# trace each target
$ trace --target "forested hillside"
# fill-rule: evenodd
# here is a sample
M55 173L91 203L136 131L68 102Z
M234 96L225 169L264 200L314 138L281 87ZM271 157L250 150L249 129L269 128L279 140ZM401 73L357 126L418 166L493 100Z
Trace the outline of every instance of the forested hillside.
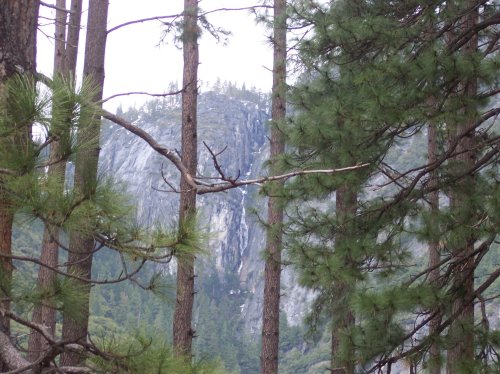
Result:
M500 149L500 4L496 1L355 1L267 0L242 3L241 8L229 8L225 0L169 2L167 8L177 13L152 15L111 25L114 15L133 6L111 7L109 0L0 1L0 373L154 373L201 374L356 373L463 374L500 372L500 182L499 171ZM106 96L106 72L121 66L107 64L108 42L128 29L153 24L160 27L154 46L172 46L182 52L182 71L158 93L143 89ZM214 86L201 81L207 36L226 47L233 34L217 24L227 16L236 30L242 14L256 23L243 47L261 32L267 37L272 63L268 93L213 76ZM52 72L38 70L37 62L47 57L43 41L49 40ZM157 72L148 71L148 60L136 71L163 80L171 66ZM126 97L151 97L138 105L108 105ZM250 50L238 49L251 61L259 57ZM129 60L142 56L126 46ZM137 32L142 44L150 34Z

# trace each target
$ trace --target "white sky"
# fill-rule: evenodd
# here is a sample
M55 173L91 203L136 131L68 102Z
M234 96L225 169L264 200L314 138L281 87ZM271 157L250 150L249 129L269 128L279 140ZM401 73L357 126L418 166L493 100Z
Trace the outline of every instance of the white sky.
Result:
M143 91L159 93L168 91L169 82L182 82L182 52L173 45L172 38L167 38L168 43L159 45L163 27L157 20L125 27L110 33L107 40L106 63L105 97L118 93L133 91ZM232 32L227 46L217 43L206 31L199 42L200 52L199 78L203 85L214 83L217 78L257 88L263 91L271 91L272 79L270 69L272 65L272 51L266 38L267 30L261 25L256 25L253 15L246 11L232 11L212 14L207 17L209 21ZM110 0L108 23L108 29L125 22L142 18L181 13L184 0ZM52 74L53 50L53 41L40 33L38 44L38 70L48 75ZM204 11L220 8L238 8L254 5L256 0L200 0L200 7ZM114 99L107 104L108 108L114 108L122 102L124 106L139 105L148 99L145 95ZM80 67L83 61L85 29L82 29L79 53ZM55 13L42 6L41 10L42 14L49 17ZM53 25L43 28L46 35L53 36ZM84 12L81 23L86 23L88 5L84 2Z

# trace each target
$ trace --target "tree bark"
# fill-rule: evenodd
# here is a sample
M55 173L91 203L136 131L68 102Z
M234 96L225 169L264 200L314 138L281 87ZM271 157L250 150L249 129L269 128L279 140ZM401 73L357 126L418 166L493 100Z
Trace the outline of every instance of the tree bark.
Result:
M183 52L184 63L183 76L182 111L182 131L181 137L182 149L182 160L190 175L195 175L197 166L197 126L198 72L199 57L198 42L198 27L197 23L198 11L198 0L184 0L184 9ZM181 259L177 259L177 287L176 302L173 320L173 345L175 354L184 356L190 360L192 353L192 341L194 334L191 323L194 297L194 285L195 271L194 266L195 256L186 256ZM179 224L182 228L188 219L194 219L196 208L196 193L182 175L180 186Z
M7 79L16 73L23 71L29 73L34 73L36 69L36 32L39 3L37 0L4 0L0 2L0 82L2 83Z
M475 261L472 255L477 238L472 229L477 217L473 196L477 192L475 177L469 174L464 176L452 186L450 196L450 208L455 222L462 228L468 231L467 236L452 248L453 264L460 264L455 270L453 276L453 286L455 297L452 307L451 314L463 310L452 323L449 330L450 341L452 345L447 351L447 374L464 372L462 365L474 362L474 304L467 301L474 299L474 281ZM464 121L456 124L454 136L461 136L456 149L457 154L453 160L455 164L455 172L459 175L474 166L476 158L474 147L476 143L476 131L469 131L464 137L463 135L475 120L476 114L476 108L465 107L464 112ZM478 12L477 7L472 7L469 13L465 15L463 26L465 30L473 29L478 20ZM477 93L477 80L464 81L462 86L464 96L474 97ZM478 45L477 33L466 44L464 52L472 54L476 52Z
M34 73L36 69L36 35L39 4L38 0L5 0L0 2L0 101L9 100L3 86L5 81L17 73ZM3 181L0 176L0 253L8 255L12 254L12 228L15 209L10 200L8 194L3 187ZM0 297L3 301L0 303L0 307L8 310L10 306L9 298L12 275L12 260L0 257L1 284ZM10 320L0 314L0 331L9 337L10 333ZM3 141L21 141L25 139L31 139L31 124L26 124L26 132L21 137L21 139L0 139L0 148ZM0 362L0 370L6 369L5 362ZM23 147L18 148L21 153Z
M74 81L76 67L81 17L82 0L73 0L71 6L72 13L67 24L67 12L63 11L66 5L66 0L58 0L55 5L59 8L56 12L55 35L54 67L53 74L63 76ZM58 250L59 228L46 223L44 230L41 252L40 261L50 267L58 267ZM49 158L51 162L47 172L50 178L56 178L59 182L58 189L60 194L63 194L66 168L66 162L62 160L61 143L56 139L51 145ZM54 337L56 326L56 308L48 303L43 303L34 306L32 318L33 323L46 326L48 332ZM38 332L32 331L29 338L28 347L28 357L31 362L39 358L48 347L45 340ZM38 273L37 286L39 290L51 291L58 275L48 268L41 266ZM55 107L62 104L55 102L51 105ZM68 122L67 127L69 132L70 125Z
M0 233L1 237L0 244L0 253L2 254L11 255L12 228L14 216L11 205L5 198L0 201ZM0 303L0 307L6 310L10 310L10 302L9 298L11 286L13 268L11 259L1 257L0 284L1 290L0 295L3 301ZM1 313L0 314L0 331L8 335L10 334L10 320Z
M107 30L108 0L90 0L89 5L83 76L91 79L98 89L93 99L96 103L102 100L104 77L104 66ZM94 192L97 179L97 172L99 153L99 142L101 122L101 118L92 118L90 124L81 124L78 135L77 142L87 142L91 139L92 143L88 150L80 151L76 159L74 184L77 191L81 196L90 197ZM91 274L94 240L90 233L72 232L70 236L70 251L68 255L68 272L76 273L90 280ZM63 328L62 335L64 341L86 341L88 331L90 284L82 282L81 286L85 289L86 295L81 301L82 319L75 320L66 313L63 317ZM85 358L76 353L65 352L61 356L61 366L77 366Z
M283 212L283 203L279 196L284 182L278 181L270 184L271 195L268 200L268 226L266 239L264 285L262 328L261 374L278 374L279 344L280 290ZM280 172L276 164L276 160L284 151L284 141L282 132L279 128L279 124L284 121L286 114L286 39L287 33L286 0L274 0L273 59L272 119L273 125L271 130L270 145L270 171L272 176Z
M20 353L10 340L10 338L7 334L0 330L0 362L1 360L3 365L1 368L2 372L7 371L15 370L29 365L29 362L25 359L24 359Z
M63 73L66 74L73 75L73 79L75 79L76 73L76 69L80 34L82 10L82 0L72 0L70 8L71 12L69 18L69 22L67 30L67 36L65 46L65 50L62 69Z

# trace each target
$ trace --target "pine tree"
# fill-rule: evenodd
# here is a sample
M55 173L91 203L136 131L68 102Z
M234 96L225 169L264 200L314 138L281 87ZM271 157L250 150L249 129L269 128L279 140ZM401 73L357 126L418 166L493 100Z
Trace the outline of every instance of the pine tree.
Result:
M0 359L5 370L42 372L56 370L60 372L88 372L87 368L66 367L64 362L80 364L90 356L105 370L110 367L126 371L134 370L137 364L145 370L175 370L180 373L219 370L214 367L206 368L199 365L182 364L168 356L168 348L152 349L144 356L134 355L137 359L111 352L113 348L129 353L136 349L143 354L150 344L143 339L132 342L122 341L120 347L113 347L109 340L98 346L91 339L87 340L88 307L82 305L88 302L90 285L112 283L132 278L144 265L146 261L169 261L174 251L180 262L185 257L193 258L201 240L191 220L185 220L181 230L174 234L161 229L144 233L132 219L133 210L126 204L123 195L116 192L110 183L104 183L96 178L100 113L98 102L102 98L103 54L105 38L96 43L91 37L84 71L85 77L80 91L76 90L73 78L55 76L52 80L40 74L35 75L49 88L50 94L40 88L42 84L33 78L34 66L24 69L30 74L23 74L23 56L3 52L8 50L2 43L2 67L8 68L12 76L2 82L0 108L0 139L1 185L2 197L8 197L9 215L17 213L23 223L38 220L70 237L69 271L48 264L29 253L11 253L10 244L5 253L1 253L2 264L11 264L13 258L18 260L16 278L12 281L12 272L0 270L0 285L3 293L2 302L12 303L16 308L1 308L2 319L7 326L12 319L20 326L34 330L43 337L46 348L33 363L28 362L10 340L8 331L0 331ZM90 277L90 260L94 253L94 242L98 243L96 251L105 246L119 253L125 266L124 273L115 280L95 280ZM64 314L63 340L57 338L43 324L30 322L27 316L34 306L47 305L61 310ZM76 182L61 191L61 174L45 172L52 165L54 158L47 150L48 146L58 143L61 160L76 160ZM54 281L51 288L34 290L24 287L31 278L30 262L60 275ZM16 23L16 14L10 3L0 9L8 21L2 23L2 38L14 31L7 28ZM93 243L82 253L74 249L74 238L84 238ZM98 11L95 20L101 20L100 27L88 27L94 31L105 30L106 12ZM35 122L44 136L35 139L31 135L31 127ZM56 369L54 361L61 353L64 357ZM146 289L155 289L155 279L151 279ZM64 238L56 243L68 251ZM82 325L86 332L71 336ZM90 13L95 14L97 2L92 2ZM11 34L12 40L2 39L6 44L17 40ZM29 22L18 30L31 29ZM129 274L128 266L138 268ZM149 366L137 362L144 358ZM23 11L26 3L16 5ZM99 4L107 6L107 1ZM10 241L10 233L5 240Z
M318 127L321 122L334 124L338 118L350 124L331 138L356 141L350 147L349 156L360 154L377 156L368 161L380 170L381 176L373 180L380 188L379 196L362 202L356 214L356 226L363 228L360 237L366 246L364 256L350 246L349 252L361 266L376 265L372 275L366 276L356 272L362 282L347 303L357 312L359 324L344 337L356 346L356 360L372 370L406 359L413 367L428 363L428 349L432 347L432 361L439 352L448 351L448 372L472 372L496 365L495 358L487 353L494 345L492 332L479 329L473 314L473 305L500 275L498 269L474 285L474 275L497 234L495 206L497 190L498 137L492 130L491 121L500 111L490 99L497 95L498 47L495 28L499 21L497 4L470 1L392 2L339 1L332 6L304 4L303 12L314 25L314 36L302 43L302 58L311 73L302 86L297 102L303 112L309 114L330 97L330 105L324 107L319 118L306 116L293 131L298 141L293 142L306 160L316 160L325 146L333 154L343 148L343 144L329 143L330 136L339 126ZM317 235L309 247L296 245L300 257L299 266L309 261L317 266L304 269L303 280L313 288L322 285L330 268L336 269L336 276L346 272L337 261L321 262L322 246L329 239L321 222L335 220L314 206L308 216L299 211L297 225L300 235ZM411 145L429 123L442 135L438 139L438 154L433 162L415 150L409 163L395 157L396 153ZM420 271L408 270L406 264L422 261L404 248L412 238L440 244L442 256L438 264L430 267L420 266ZM318 179L316 184L293 190L296 196L326 193L333 183ZM429 211L426 201L438 190L449 199L450 205ZM321 56L320 61L309 58L308 49ZM358 128L368 142L351 131ZM385 285L371 290L375 282ZM322 88L329 85L328 97ZM433 279L432 285L426 278L429 273ZM413 318L415 325L405 322ZM432 333L424 332L430 325ZM442 272L435 273L436 265Z
M83 76L95 84L96 90L93 99L95 103L99 103L102 98L104 79L104 64L107 32L108 0L90 0L89 7ZM89 143L89 149L84 152L80 152L75 163L75 175L74 184L81 198L91 199L95 193L97 178L101 119L97 115L90 118L81 118L88 123L82 123L78 131L77 140L80 144ZM95 247L95 241L92 235L73 232L70 236L70 250L68 256L68 272L74 273L87 279L91 279L92 260ZM64 339L69 341L86 340L88 331L90 284L84 282L80 285L86 292L79 306L81 309L82 317L76 320L66 313L64 317L62 334ZM82 361L82 357L77 353L65 352L61 357L61 364L69 366L75 366Z
M188 173L192 176L196 175L197 163L197 131L198 65L199 61L198 42L198 0L184 0L183 47L184 64L183 77L182 110L182 128L181 132L182 152L182 161L187 168ZM192 341L194 333L192 326L192 314L194 295L194 262L195 258L187 256L183 259L178 258L177 267L177 292L173 323L173 338L174 352L179 355L191 356ZM188 183L184 174L180 184L179 221L180 229L196 216L196 192Z
M71 12L69 16L65 9L66 1L60 0L55 4L59 7L56 11L54 65L53 74L56 79L65 79L74 84L76 73L76 66L80 29L82 0L73 0L70 8ZM57 275L50 267L54 268L58 266L59 244L59 233L57 227L46 224L44 231L40 259L40 261L49 267L40 267L38 274L37 285L39 289L49 293L54 291ZM50 160L47 172L51 179L58 180L60 193L62 195L64 191L64 186L67 158L70 154L71 144L67 143L72 139L69 131L72 123L66 123L67 131L61 134L60 138L53 141L50 147ZM54 338L56 326L56 309L52 306L43 304L34 306L32 318L32 323L45 325ZM43 352L46 345L42 336L33 330L29 338L28 352L30 361L36 360ZM75 108L65 107L66 103L72 105L71 101L59 103L53 101L52 106L52 112L62 112L52 116L56 119L69 121L75 116L73 112ZM53 127L64 125L54 123ZM52 99L57 100L56 95Z
M25 72L32 75L35 71L36 41L36 32L39 2L34 0L16 1L9 0L0 3L0 109L3 115L12 115L12 113L7 114L8 88L5 87L7 80L19 73ZM9 257L12 252L11 243L13 219L16 208L4 185L5 181L3 172L0 176L0 255L6 255L0 258L1 285L0 296L2 300L0 307L4 310L10 310L10 296L12 276L12 261ZM23 157L28 150L25 145L30 143L31 130L30 123L16 124L12 123L9 128L3 128L4 134L0 140L0 148L16 153ZM0 318L0 333L10 337L10 321L2 311ZM0 167L5 171L15 167L8 158L2 157L0 161ZM0 369L4 369L4 363L0 359ZM14 143L17 147L13 148Z
M283 213L283 200L281 196L284 182L278 181L270 184L266 189L269 194L268 203L268 215L265 252L264 295L262 321L262 337L261 374L278 374L279 335L280 296L281 290L281 265ZM284 138L281 127L286 117L286 79L287 33L286 0L274 0L273 38L273 79L271 119L272 123L270 141L270 172L272 176L280 173L278 159L284 152Z
M70 130L72 148L67 150L73 159L79 151L86 154L95 142L78 143L75 137L77 128L83 125L82 118L93 120L99 111L94 104L95 93L94 86L84 79L84 87L75 93L73 83L56 79L50 82L52 95L48 98L32 78L17 76L8 81L4 86L9 95L6 105L0 107L0 132L5 135L13 124L37 123L48 136L28 144L27 154L20 155L12 152L14 145L0 149L0 158L9 169L2 179L2 186L11 198L19 218L18 225L31 225L38 220L58 228L65 238L69 233L90 236L99 241L99 247L106 246L116 252L125 264L122 274L115 279L112 275L106 279L92 279L55 267L49 269L59 274L51 290L32 289L33 271L32 263L46 267L34 254L17 251L5 258L18 260L10 300L13 306L12 310L1 309L5 319L17 321L16 334L20 326L25 329L32 329L42 335L47 348L34 363L27 361L5 333L0 333L0 358L8 370L55 370L53 361L66 352L79 352L79 357L93 360L104 367L131 368L144 357L134 359L123 355L117 356L115 352L133 351L137 348L140 353L148 349L149 341L144 339L130 341L120 337L118 346L108 330L107 340L96 343L94 339L63 340L50 334L44 325L29 322L29 314L35 305L52 305L77 322L83 321L88 311L81 308L82 301L88 298L88 286L98 284L115 283L129 279L144 266L146 261L169 261L174 251L181 260L183 252L193 257L192 248L198 248L201 240L191 224L185 225L182 233L159 230L152 232L144 232L133 219L133 210L125 201L130 199L115 191L112 183L97 183L93 195L84 198L76 187L68 186L62 195L59 188L59 179L45 172L45 167L49 161L46 148L52 139L59 139L67 130L68 112L57 119L53 116L63 112L49 110L52 101L59 102L63 108L75 108ZM157 349L152 347L152 352L145 353L149 360L150 367L166 367L179 363L170 357L156 356L169 353L168 349ZM134 283L150 290L156 290L156 278L143 280L133 277ZM87 368L77 368L60 365L56 368L61 372L86 372ZM179 366L181 373L197 368L188 364ZM62 239L61 247L67 250L67 246ZM21 169L14 169L17 164Z
M429 282L434 283L439 279L440 271L440 251L438 238L429 238L428 246L429 258L428 265L429 269ZM439 214L439 199L440 191L436 188L438 185L438 172L435 170L429 173L429 187L436 189L428 194L428 199L430 214L432 216ZM428 163L432 164L437 161L438 151L438 136L437 127L430 123L428 126ZM429 366L430 374L438 374L441 372L440 367L440 354L438 344L432 344L429 349ZM429 324L430 334L436 333L438 335L439 322L440 316L439 310L436 316ZM436 312L431 310L430 313Z
M377 261L382 249L374 244L380 226L367 227L366 220L358 216L362 203L359 199L362 189L374 168L368 167L356 171L333 175L317 175L300 178L289 185L290 201L288 205L290 220L287 239L291 260L300 273L300 283L319 292L309 319L315 326L324 316L331 321L332 337L331 371L354 373L353 347L345 337L353 330L355 317L350 304L357 282L364 280L371 261ZM340 73L340 79L333 81L324 77L315 78L296 88L292 100L300 111L291 124L289 142L296 150L286 161L295 168L316 169L339 168L368 163L376 165L386 147L372 141L377 128L366 122L360 124L350 116L352 106L343 100L349 100L344 92L352 75ZM330 112L338 108L340 113Z

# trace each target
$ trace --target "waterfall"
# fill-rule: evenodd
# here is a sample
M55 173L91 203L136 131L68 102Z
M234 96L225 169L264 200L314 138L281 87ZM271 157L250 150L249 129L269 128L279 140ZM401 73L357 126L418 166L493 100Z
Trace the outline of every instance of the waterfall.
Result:
M240 264L238 269L238 273L241 273L242 268L243 264L243 255L248 245L248 234L249 230L248 225L246 221L246 207L245 209L246 203L247 185L240 190L241 194L241 199L240 203L241 209L240 223L238 231L238 236L240 259ZM245 177L249 177L250 171L248 171L245 175Z

